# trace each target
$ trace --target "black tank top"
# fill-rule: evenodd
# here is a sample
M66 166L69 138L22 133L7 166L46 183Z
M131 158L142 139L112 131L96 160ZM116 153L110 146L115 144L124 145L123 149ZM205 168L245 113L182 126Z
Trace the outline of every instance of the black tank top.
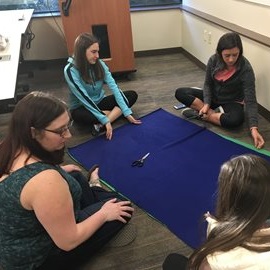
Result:
M81 188L77 181L70 175L63 170L58 166L51 165L39 162L28 165L12 173L0 183L0 265L4 268L2 269L23 270L34 269L43 263L50 251L56 247L52 240L46 231L36 217L34 211L30 211L23 208L20 202L20 194L25 184L34 176L42 171L49 169L57 170L68 183L74 206L74 212L79 209L80 206Z

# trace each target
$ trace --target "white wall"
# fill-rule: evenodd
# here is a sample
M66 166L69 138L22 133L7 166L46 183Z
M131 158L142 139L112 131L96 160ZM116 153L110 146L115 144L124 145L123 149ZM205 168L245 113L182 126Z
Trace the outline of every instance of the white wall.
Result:
M179 9L175 9L171 10L163 10L149 11L131 12L131 19L133 38L134 51L140 51L158 49L170 48L177 47L181 47L182 45L181 17L182 15Z
M270 16L270 6L261 5L246 1L242 0L183 0L183 5L185 5L199 10L203 12L208 13L214 16L227 21L261 34L263 35L270 36L270 28L268 24Z
M260 5L252 4L246 1L232 0L221 1L213 0L183 0L183 4L199 10L219 18L239 25L253 31L260 32L265 35L270 35L270 29L266 23L270 17L270 7ZM210 23L188 13L184 12L182 19L182 47L206 65L208 59L215 51L218 40L220 36L228 31L228 30ZM259 44L247 38L242 37L244 50L244 54L250 61L254 69L256 77L257 97L259 104L261 105L270 111L270 48ZM255 25L257 25L259 31L256 31ZM251 6L253 10L252 12L253 16L251 16ZM261 18L263 15L268 17ZM260 17L256 15L260 13Z
M216 45L219 38L226 30L186 12L182 12L177 9L172 10L142 11L131 13L131 20L133 36L134 51L140 51L178 47L182 47L193 55L202 62L206 64L208 59L215 51ZM184 5L194 8L219 18L259 33L266 36L270 36L270 28L267 23L270 17L270 7L256 4L242 0L183 0ZM46 60L51 59L64 58L68 56L62 29L61 18L34 18L31 23L32 30L36 36L32 43L30 50L24 49L23 53L26 60ZM244 48L244 54L250 61L254 68L257 80L257 96L260 104L270 111L270 50L269 48L242 37Z
M134 51L139 51L159 49L179 47L182 47L181 18L182 14L179 9L173 9L169 10L144 11L136 12L131 12L131 19L133 38ZM30 50L23 49L23 53L25 60L47 60L67 57L67 48L66 48L62 25L60 16L55 18L33 18L31 21L31 29L36 36L32 43Z
M25 48L23 50L23 55L26 60L48 60L55 59L66 58L68 55L61 19L60 17L53 18L49 17L45 18L33 18L30 23L31 30L35 35L35 37L31 43L31 47L29 50Z

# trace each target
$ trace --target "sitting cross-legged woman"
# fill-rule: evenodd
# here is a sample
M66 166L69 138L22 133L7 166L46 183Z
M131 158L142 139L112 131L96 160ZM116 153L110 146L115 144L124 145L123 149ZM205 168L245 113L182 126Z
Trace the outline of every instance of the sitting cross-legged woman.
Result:
M74 46L74 52L73 56L69 57L67 65L65 67L64 72L65 78L69 88L69 105L72 117L76 123L90 127L94 136L98 135L103 130L105 130L107 139L111 140L113 133L112 123L122 115L132 124L140 124L141 120L136 119L132 114L131 108L136 102L138 95L134 90L122 91L116 83L108 67L103 60L99 59L99 41L96 37L89 33L82 33L76 38ZM104 85L105 83L112 94L106 95Z
M205 80L203 89L199 89L195 87L182 87L177 89L175 93L176 99L188 107L181 112L186 118L197 118L228 129L239 127L245 121L245 110L247 116L249 128L256 148L262 148L264 144L264 140L258 129L258 106L256 98L255 85L255 77L253 69L249 61L243 55L243 48L241 39L237 33L231 32L223 35L219 40L217 46L216 53L210 57L207 64Z
M0 145L0 268L7 270L15 269L19 270L46 269L76 269L117 235L128 223L134 210L130 203L116 193L107 191L101 187L99 180L99 169L96 165L91 171L88 179L81 173L79 167L71 164L60 166L63 161L66 143L70 136L71 119L66 104L55 97L39 92L32 92L19 101L14 109L7 134Z

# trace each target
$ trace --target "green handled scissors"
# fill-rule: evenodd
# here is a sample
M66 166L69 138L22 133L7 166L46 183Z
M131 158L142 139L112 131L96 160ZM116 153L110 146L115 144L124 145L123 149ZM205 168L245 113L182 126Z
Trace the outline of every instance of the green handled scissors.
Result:
M140 159L136 160L133 162L132 162L131 166L133 167L137 166L135 167L142 167L144 164L144 160L148 157L150 153L148 153L145 155Z

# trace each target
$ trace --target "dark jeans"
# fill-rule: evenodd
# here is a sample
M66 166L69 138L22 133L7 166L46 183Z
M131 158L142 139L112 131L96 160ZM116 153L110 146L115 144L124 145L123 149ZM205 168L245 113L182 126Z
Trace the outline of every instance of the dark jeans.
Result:
M244 111L244 105L241 104L236 102L229 102L224 104L220 104L212 102L209 106L213 109L215 109L221 105L224 111L224 112L220 117L220 122L222 127L227 128L234 128L239 126L243 123L245 118ZM194 101L196 97L197 98L203 101L203 93L202 89L198 89L189 87L184 87L186 88L178 88L175 93L175 96L177 100L184 104L189 108Z
M40 270L74 270L89 259L95 252L99 250L111 240L125 225L125 224L119 221L110 221L112 222L107 222L93 235L86 241L74 249L68 252L55 248L41 267L37 268ZM78 218L77 222L80 222L97 212L102 206L105 202L113 198L118 198L118 200L126 200L115 192L111 192L107 191L102 188L98 187L91 187L90 189L87 179L79 172L72 172L71 174L80 184L82 188L81 206L81 210L77 214Z
M71 111L71 115L73 120L79 124L84 125L91 125L99 122L95 116L88 110L84 107L83 106ZM105 110L111 111L114 107L118 106L117 102L116 101L114 95L110 95L108 96L107 96L98 104L97 105L101 111L107 111ZM126 97L128 101L127 105L128 107L132 107L135 103L137 101L138 95L135 91L131 90L127 91L123 91L123 92Z

